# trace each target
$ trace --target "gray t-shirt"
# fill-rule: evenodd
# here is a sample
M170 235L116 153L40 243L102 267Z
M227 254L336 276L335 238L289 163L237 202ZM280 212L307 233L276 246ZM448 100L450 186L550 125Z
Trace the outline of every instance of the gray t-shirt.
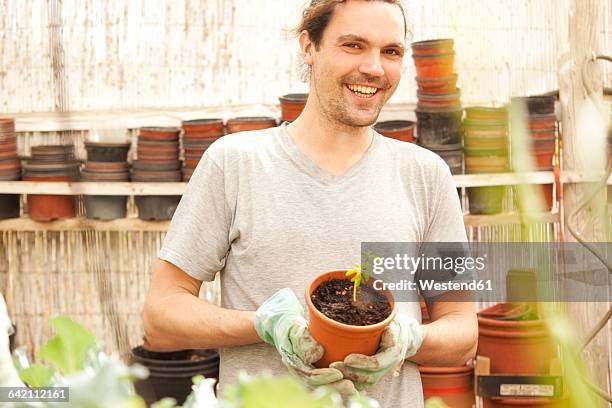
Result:
M177 209L159 255L196 279L210 281L220 271L222 308L254 311L279 288L290 287L303 303L306 285L313 276L328 270L345 269L360 261L361 242L402 241L466 241L466 235L457 192L448 167L438 155L415 145L387 138L375 133L372 143L359 162L341 176L332 176L320 168L295 145L285 127L233 134L221 138L208 149L196 169ZM273 346L261 344L221 349L220 386L235 382L240 369L255 374L267 369L277 376L288 373ZM399 377L387 376L367 392L385 407L424 406L419 372L416 365L406 361ZM399 311L420 319L419 301L399 303Z

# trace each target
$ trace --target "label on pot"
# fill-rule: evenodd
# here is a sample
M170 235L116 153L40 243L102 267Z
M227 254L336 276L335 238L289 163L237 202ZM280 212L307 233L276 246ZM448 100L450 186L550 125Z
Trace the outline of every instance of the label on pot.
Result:
M519 396L550 397L554 397L554 385L522 384L500 384L500 396Z

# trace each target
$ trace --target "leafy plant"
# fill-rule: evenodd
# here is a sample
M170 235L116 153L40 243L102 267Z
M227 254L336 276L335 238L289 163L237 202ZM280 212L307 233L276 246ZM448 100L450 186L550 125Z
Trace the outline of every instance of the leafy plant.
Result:
M363 265L360 263L355 263L355 268L349 270L348 269L344 276L351 277L350 281L353 283L353 301L356 302L356 293L357 289L362 283L367 281L372 273L372 261L376 258L372 253L368 253L364 261L365 261Z

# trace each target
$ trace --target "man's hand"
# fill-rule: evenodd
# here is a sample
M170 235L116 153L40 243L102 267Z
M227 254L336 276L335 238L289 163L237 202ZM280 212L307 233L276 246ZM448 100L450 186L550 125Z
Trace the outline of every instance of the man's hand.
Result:
M255 328L258 334L265 342L274 346L278 351L284 364L288 371L310 387L315 387L325 385L337 391L343 395L350 395L358 393L350 381L343 379L343 375L339 370L332 368L325 368L317 369L312 365L324 355L324 349L310 334L307 328L307 323L303 316L303 309L293 292L286 287L277 292L260 306L256 312L254 323Z
M422 344L424 336L422 327L414 318L398 313L395 319L383 333L377 354L370 356L359 354L350 354L341 362L333 362L329 367L341 371L344 377L353 382L357 390L362 390L375 384L390 371L400 372L399 371L405 359L414 355Z

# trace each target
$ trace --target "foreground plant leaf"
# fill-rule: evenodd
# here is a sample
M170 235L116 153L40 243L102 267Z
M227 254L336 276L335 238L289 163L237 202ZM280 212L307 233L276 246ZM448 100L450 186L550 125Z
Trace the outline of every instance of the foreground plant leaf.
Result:
M64 316L59 316L51 319L50 323L57 335L50 339L48 343L41 348L37 355L41 359L49 363L63 374L67 374L77 372L83 370L86 352L96 344L95 338L91 332L69 318Z
M38 364L34 364L24 369L19 372L19 378L28 385L32 387L43 387L48 386L52 377L55 372L56 371L52 368Z

